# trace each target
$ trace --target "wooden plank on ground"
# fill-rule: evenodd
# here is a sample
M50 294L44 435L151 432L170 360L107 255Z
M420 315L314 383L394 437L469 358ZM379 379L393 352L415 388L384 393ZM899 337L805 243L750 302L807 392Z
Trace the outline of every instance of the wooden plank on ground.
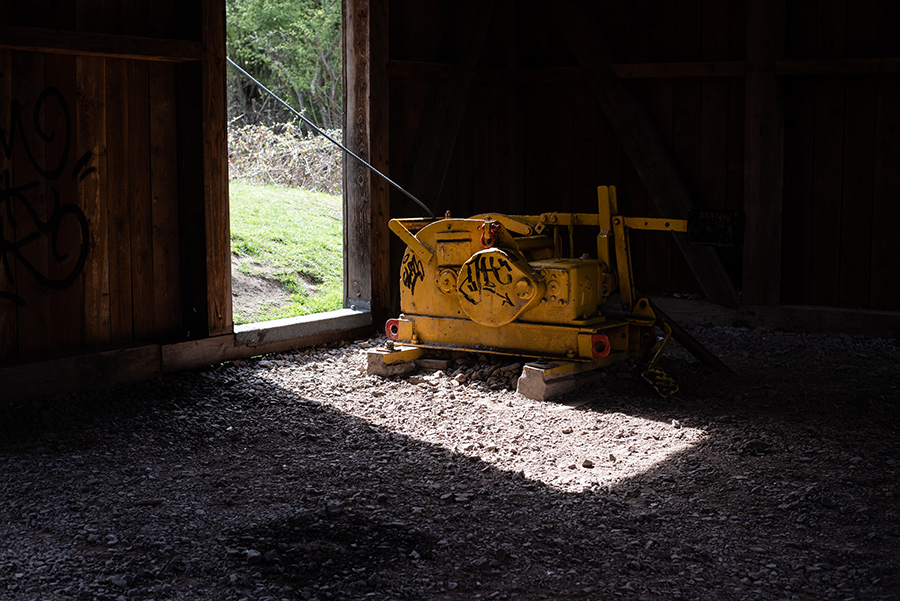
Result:
M776 304L780 299L784 142L783 106L780 87L774 72L774 64L781 51L783 22L778 0L761 0L757 2L748 2L746 12L748 74L745 80L745 152L744 207L746 224L743 252L743 302L754 304Z
M180 309L181 295L179 259L178 178L177 145L176 79L174 67L166 64L150 64L149 69L149 125L150 181L152 244L152 265L154 317L153 332L158 337L172 337L181 331L182 317Z
M76 134L76 146L80 157L90 153L89 157L78 176L79 204L88 222L90 242L83 278L84 286L84 313L82 318L85 344L89 347L110 343L110 292L107 196L106 101L106 59L90 57L78 57L75 64L77 93L75 112Z
M579 6L571 0L565 0L557 5L554 15L558 31L566 31L569 44L601 106L609 118L629 156L641 176L661 214L675 218L685 217L688 210L696 205L696 201L689 195L680 175L674 167L671 157L652 128L645 114L614 74L600 48L602 41L598 37L598 28L589 25ZM688 260L707 297L714 302L737 307L738 298L721 263L713 250L708 247L689 246L684 235L675 235L682 252Z
M207 279L208 335L213 336L231 332L233 328L228 174L225 33L226 26L224 1L219 0L202 0L202 33L203 53L201 61L203 140L203 170L207 259Z
M4 400L12 402L58 393L62 391L88 391L121 383L145 381L160 375L160 347L155 345L131 347L47 361L42 361L0 368L0 379L4 384Z
M797 332L822 333L838 333L888 338L900 338L900 311L879 311L812 306L789 306L743 305L735 310L714 305L702 300L687 300L668 297L652 297L651 301L682 327L710 325L776 329Z

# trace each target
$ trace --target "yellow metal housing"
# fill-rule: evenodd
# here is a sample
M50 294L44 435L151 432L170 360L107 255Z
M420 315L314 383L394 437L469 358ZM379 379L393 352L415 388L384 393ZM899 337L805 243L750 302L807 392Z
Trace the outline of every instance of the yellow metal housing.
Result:
M391 220L390 227L408 246L401 264L400 291L402 315L386 324L388 336L397 342L419 347L455 349L606 364L635 353L659 349L655 328L656 316L646 299L635 299L628 248L628 228L684 231L684 222L678 220L625 218L619 215L614 187L598 188L598 214L547 213L537 216L479 215L469 219L447 218L436 220ZM597 227L597 257L573 257L572 231L574 227ZM614 291L618 290L624 312L613 319L600 311ZM569 256L563 256L563 237L569 236Z

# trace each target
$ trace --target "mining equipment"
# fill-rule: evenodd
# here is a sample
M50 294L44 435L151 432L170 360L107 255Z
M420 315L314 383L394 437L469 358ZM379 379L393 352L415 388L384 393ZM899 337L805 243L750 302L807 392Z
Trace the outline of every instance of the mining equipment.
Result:
M530 398L545 399L574 389L584 375L633 356L649 358L641 376L664 397L677 391L677 385L657 364L676 327L679 335L690 338L648 300L635 292L629 247L629 230L686 231L690 243L732 244L740 231L739 216L708 212L693 213L686 219L624 217L619 214L615 186L599 186L597 214L548 212L535 216L514 216L491 213L456 219L448 214L442 219L408 218L390 220L389 227L407 246L402 261L400 276L401 315L386 322L387 347L369 350L369 373L385 375L404 371L404 367L430 349L499 354L531 358L518 381L517 391ZM575 257L574 228L586 227L596 229L596 258L586 254ZM687 348L716 367L727 369L693 340Z

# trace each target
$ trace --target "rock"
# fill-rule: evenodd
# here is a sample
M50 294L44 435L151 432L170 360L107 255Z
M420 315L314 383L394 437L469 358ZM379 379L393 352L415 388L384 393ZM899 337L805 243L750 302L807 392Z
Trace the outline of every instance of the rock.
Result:
M594 463L589 459L585 459L582 463L582 467L589 469L595 468L594 467Z
M251 565L257 565L261 563L263 559L262 554L258 551L254 549L248 549L245 553L247 563Z

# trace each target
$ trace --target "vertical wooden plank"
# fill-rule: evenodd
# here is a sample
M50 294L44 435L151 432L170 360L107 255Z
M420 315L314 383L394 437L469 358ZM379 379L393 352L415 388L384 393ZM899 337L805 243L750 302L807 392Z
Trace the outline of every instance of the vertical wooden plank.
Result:
M574 200L573 209L579 212L595 212L597 186L601 184L598 172L597 116L600 111L596 99L585 85L574 86L573 113L578 116L578 124L573 130L574 171L573 176L573 194ZM594 253L595 239L589 247L583 251Z
M876 146L874 172L874 198L872 211L871 278L871 305L873 309L900 310L900 255L897 251L897 225L900 221L900 203L897 199L900 186L900 140L900 76L889 76L882 79L877 102L876 115Z
M201 77L202 70L199 62L178 64L175 68L177 97L176 107L178 127L178 183L179 259L180 284L182 300L182 318L183 336L188 339L206 337L208 328L207 305L207 251L205 217L205 184L203 178L203 123Z
M390 146L391 142L390 103L390 84L387 68L389 60L389 1L379 0L370 4L369 23L369 65L371 98L369 107L372 150L371 157L373 166L390 176ZM370 267L371 307L376 325L383 323L388 317L391 309L390 300L393 289L399 290L395 279L391 278L390 246L392 235L387 225L391 216L390 209L391 186L381 178L374 178L371 182L371 189L369 213L370 219L371 250L369 259Z
M55 166L60 171L58 176L48 181L48 190L52 202L50 212L52 232L48 258L48 277L55 282L50 298L51 312L48 318L53 335L52 350L68 350L80 348L83 344L83 331L81 324L84 300L84 283L82 274L85 257L83 244L89 244L89 236L83 233L83 212L78 205L77 177L74 171L80 157L74 145L74 130L73 113L76 103L75 57L49 54L45 57L45 75L47 84L60 92L59 101L47 102L44 112L50 138L46 143L47 164Z
M129 168L129 216L129 228L131 239L131 258L134 337L138 342L152 339L155 319L154 302L154 282L152 210L151 187L149 90L148 85L148 63L144 61L128 61L128 103L129 133L127 145Z
M703 81L686 79L674 81L673 100L673 151L683 180L689 190L696 194L701 193L701 157L703 93ZM681 0L676 3L675 26L676 35L674 49L676 60L695 61L701 58L703 35L703 3L699 0ZM673 252L671 267L671 291L683 293L700 293L700 287L682 253Z
M782 256L782 302L786 304L810 304L811 235L813 212L814 161L815 155L815 81L811 78L792 78L784 83L785 121L785 149ZM816 0L795 0L787 5L785 20L785 41L787 57L808 59L815 56L816 34Z
M107 17L106 0L78 0L75 4L75 31L98 32L106 31Z
M175 0L154 0L148 7L149 12L147 22L147 35L154 37L175 39L181 35L177 25L180 20L178 12L177 5Z
M128 159L128 141L131 135L131 122L129 118L129 71L128 60L110 59L106 61L106 78L107 162L107 202L109 269L110 342L123 343L133 340L132 264L131 260L132 248L129 207L131 191L129 187L131 164Z
M551 144L550 126L551 120L550 110L551 84L533 84L525 87L525 120L527 125L524 131L525 163L524 214L539 214L545 210L551 194L549 159ZM526 6L527 41L529 50L529 60L531 64L542 65L549 53L551 28L546 27L543 18L545 8L542 3L529 2Z
M90 240L88 255L83 277L84 287L84 313L83 317L84 341L87 346L96 346L110 343L110 293L107 189L106 116L106 58L77 57L76 65L77 100L75 110L76 132L76 147L80 153L91 152L91 158L78 176L79 185L80 205L89 224Z
M872 242L871 235L872 226L876 95L878 82L874 77L853 79L846 88L845 141L843 163L844 174L841 219L841 248L839 274L839 305L852 308L868 307L870 303ZM852 58L869 57L874 54L877 40L877 0L857 0L847 14L847 57Z
M169 64L153 63L148 66L149 95L150 193L151 204L153 301L154 309L153 331L156 336L172 336L178 333L181 327L180 300L181 296L179 263L178 258L179 236L177 169L177 125L175 101L176 95L175 69Z
M810 303L814 305L837 306L839 298L839 281L837 275L839 271L841 239L840 223L843 174L842 150L844 146L844 111L845 81L839 77L822 77L817 80L815 94L815 155L811 242ZM845 55L846 37L846 0L819 0L817 7L816 38L816 53L818 58L841 58Z
M484 87L487 95L485 106L487 122L491 124L484 132L487 151L485 158L487 162L484 184L489 204L485 206L485 210L509 214L518 212L514 209L514 200L511 196L512 162L512 151L510 147L511 133L511 110L512 101L510 93L510 86L493 83ZM438 207L438 213L445 207Z
M369 161L370 119L369 89L370 82L369 59L369 28L370 4L368 0L345 0L343 14L344 28L344 142L352 151L365 160ZM372 282L370 266L368 260L371 250L371 198L372 174L359 162L347 159L344 165L344 273L345 305L371 303Z
M11 201L14 224L14 239L19 248L16 254L17 266L17 290L24 303L18 310L19 346L19 358L34 358L53 346L50 319L52 290L38 280L47 276L49 268L49 238L39 231L39 222L47 222L50 211L47 195L46 144L38 132L46 132L45 111L35 111L45 87L45 55L36 53L13 53L14 97L20 106L21 129L14 150L11 187L19 190Z
M644 265L635 271L637 280L642 292L654 294L672 292L672 265L675 259L673 255L680 254L670 236L652 232L635 232L632 247L634 256L638 259L636 266ZM658 4L643 17L648 26L648 54L644 60L665 62L673 60L675 49L675 22L676 0L669 0ZM668 148L673 148L674 120L674 82L670 79L647 80L643 85L644 95L652 121L664 145ZM660 213L647 195L646 185L640 184L627 186L634 197L633 205L637 214L652 216ZM632 182L637 174L627 160L623 162L623 179L627 173Z
M18 307L16 288L16 263L5 251L0 251L0 361L12 359L18 355L18 325L17 321ZM12 167L12 152L7 153L5 149L11 130L11 107L13 95L12 51L0 50L0 145L0 171L5 176ZM0 245L14 240L13 226L7 218L5 211L0 212ZM6 202L10 202L4 182L4 189L0 197ZM0 5L3 10L0 15L8 15L9 6Z
M783 179L783 107L779 85L774 72L774 61L781 55L783 23L780 0L763 0L759 2L748 2L746 10L747 52L745 147L745 205L746 227L743 257L743 302L751 304L775 305L780 299Z
M207 254L208 335L213 336L233 332L231 273L230 229L228 197L227 124L225 41L225 0L202 0L203 27L201 68L203 119L203 168Z
M725 208L727 188L728 126L728 81L717 78L707 78L702 81L700 148L700 178L699 182L700 196L703 205L709 208ZM727 60L728 56L729 6L727 0L707 0L702 6L702 60L707 61Z

